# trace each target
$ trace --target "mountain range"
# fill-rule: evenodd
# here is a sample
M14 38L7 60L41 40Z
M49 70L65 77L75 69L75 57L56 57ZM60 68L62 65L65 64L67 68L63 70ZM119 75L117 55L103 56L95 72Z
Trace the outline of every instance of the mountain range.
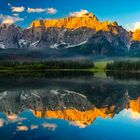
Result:
M87 13L80 16L72 16L64 18L58 19L53 19L37 20L32 22L29 28L22 28L13 24L11 25L2 24L0 28L0 46L1 50L4 49L10 49L12 48L30 50L45 50L46 54L50 54L54 55L58 54L61 56L65 55L68 56L78 55L105 56L122 56L128 54L139 55L140 45L140 29L133 32L132 31L128 31L118 24L116 21L114 22L107 21L103 22L99 21L95 15L91 13Z

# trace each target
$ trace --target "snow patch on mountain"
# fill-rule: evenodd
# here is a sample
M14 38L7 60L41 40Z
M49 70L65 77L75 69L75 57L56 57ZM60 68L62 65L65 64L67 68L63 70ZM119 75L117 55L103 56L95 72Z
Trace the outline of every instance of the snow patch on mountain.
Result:
M38 45L39 41L37 41L30 44L31 49L32 48L34 48Z
M59 49L61 45L62 46L64 46L61 48L69 49L67 48L77 47L83 45L87 43L87 41L84 41L78 44L70 45L70 43L63 42L60 44L55 43L55 44L50 46L51 49Z
M67 47L64 48L68 48L77 47L83 45L87 43L87 41L84 41L78 44L72 45L65 46Z
M7 91L3 91L5 92L1 92L0 95L0 99L1 101L4 97L5 99L7 95Z
M51 49L58 49L59 44L55 43L55 44L50 46Z
M20 48L28 48L30 46L30 42L24 39L20 39L19 42Z
M71 94L76 94L84 98L85 98L87 97L83 95L83 94L75 92L76 91L65 90L66 93Z
M5 49L5 46L3 42L0 42L0 47L1 49Z

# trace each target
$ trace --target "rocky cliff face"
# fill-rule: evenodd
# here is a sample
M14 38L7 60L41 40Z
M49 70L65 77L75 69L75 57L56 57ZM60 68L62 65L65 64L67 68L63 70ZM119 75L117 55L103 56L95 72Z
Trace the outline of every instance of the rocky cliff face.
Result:
M135 30L137 31L133 31L135 32L131 35L133 35L132 38L134 41L140 41L140 29Z
M87 14L84 14L79 17L73 17L73 16L66 18L59 19L45 20L38 20L34 21L31 25L31 28L41 28L39 27L49 28L51 27L62 28L74 30L78 28L85 27L93 29L95 29L100 30L96 28L99 26L101 26L101 24L107 24L106 22L104 23L100 23L96 16L90 13L85 13Z
M99 21L96 16L90 13L86 13L78 17L71 16L66 18L58 19L54 19L38 20L34 21L28 29L23 29L17 26L13 25L11 25L7 27L6 25L2 25L0 29L0 48L4 49L9 48L28 48L33 49L40 48L47 49L53 51L58 51L66 53L68 52L77 54L96 55L120 55L121 52L123 54L128 51L130 44L132 49L134 45L135 45L137 40L139 39L139 35L138 31L131 36L131 34L125 30L122 26L119 26L116 21L112 23L108 21L102 22Z
M135 31L130 33L131 37L131 41L130 52L131 52L135 55L139 55L140 54L139 50L140 48L140 29L138 29Z
M20 38L20 33L21 35L20 30L20 28L14 25L10 25L7 27L6 25L2 25L0 29L0 48L4 48L2 49L9 48L20 48L19 42Z

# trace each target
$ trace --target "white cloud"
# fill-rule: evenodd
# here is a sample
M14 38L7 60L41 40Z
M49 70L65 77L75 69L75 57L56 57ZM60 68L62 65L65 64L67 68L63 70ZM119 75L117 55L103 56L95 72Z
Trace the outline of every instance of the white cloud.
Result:
M18 126L17 129L17 131L28 131L28 127L26 126Z
M140 29L140 21L138 21L134 23L134 30L139 29Z
M11 8L13 13L14 12L22 12L26 9L22 6L20 7L15 7L13 5Z
M136 112L131 112L131 118L134 120L140 120L140 113Z
M126 27L129 31L130 30L134 31L138 29L140 29L140 21L137 21L131 24L127 24Z
M20 15L15 13L12 15L18 17Z
M70 125L79 127L80 128L85 128L86 126L86 125L79 121L73 121L69 123L71 124Z
M47 129L54 131L57 127L57 125L55 124L44 123L41 125L45 128L49 128Z
M131 118L131 119L136 121L139 120L140 120L140 113L139 112L135 112L131 109L127 109L129 110L124 110L123 112L123 116L125 116Z
M39 128L38 127L38 125L31 125L31 130Z
M5 15L1 14L0 16L0 20L2 20L2 23L9 24L13 24L20 21L24 21L24 18L16 17L11 16L7 15Z
M130 118L134 120L140 120L140 113L136 112L133 111L129 109L128 111L129 113Z
M11 6L11 3L8 3L8 6Z
M81 9L80 11L72 12L71 11L70 16L77 17L81 17L85 14L90 13L86 10Z
M29 8L28 6L27 12L30 13L41 13L45 12L49 14L56 14L57 12L58 11L54 8Z
M57 12L58 11L54 8L48 8L47 11L47 13L52 14L56 14Z
M29 13L39 13L46 12L46 9L40 8L28 8L27 11Z
M14 121L19 117L15 114L10 114L12 115L7 115L7 117L10 121Z

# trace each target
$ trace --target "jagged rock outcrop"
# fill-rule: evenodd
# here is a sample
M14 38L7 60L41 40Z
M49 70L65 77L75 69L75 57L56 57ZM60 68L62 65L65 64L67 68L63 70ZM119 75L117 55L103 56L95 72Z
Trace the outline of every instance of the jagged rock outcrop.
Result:
M135 112L136 112L140 113L140 97L137 98L139 99L131 100L130 104L130 108Z
M140 29L135 30L137 31L131 32L131 39L130 52L131 53L134 55L139 55L140 54L139 49L140 51Z
M133 40L138 41L140 41L140 29L136 29L138 30L134 31L133 36Z
M108 24L108 22L106 23L107 22L103 23L99 23L101 22L97 19L97 17L91 13L88 13L84 14L79 17L75 17L71 16L66 18L58 19L52 19L42 20L38 20L34 21L31 25L31 28L38 28L43 27L48 28L52 27L61 28L70 29L74 30L78 28L85 27L95 29L100 25L101 27L101 24Z
M36 115L36 117L40 118L44 117L51 118L63 119L65 120L74 121L76 123L77 121L80 126L80 124L83 125L90 125L94 122L96 118L100 117L104 118L111 117L111 118L114 117L115 114L114 113L115 107L113 106L110 108L101 108L99 109L95 107L89 110L85 111L80 111L75 109L71 109L57 110L52 111L52 110L45 111L45 112L41 110L35 111L32 112Z
M7 28L6 25L3 24L0 29L0 48L4 48L2 49L9 48L20 48L19 42L21 34L20 32L20 28L17 26L13 24L8 26Z

